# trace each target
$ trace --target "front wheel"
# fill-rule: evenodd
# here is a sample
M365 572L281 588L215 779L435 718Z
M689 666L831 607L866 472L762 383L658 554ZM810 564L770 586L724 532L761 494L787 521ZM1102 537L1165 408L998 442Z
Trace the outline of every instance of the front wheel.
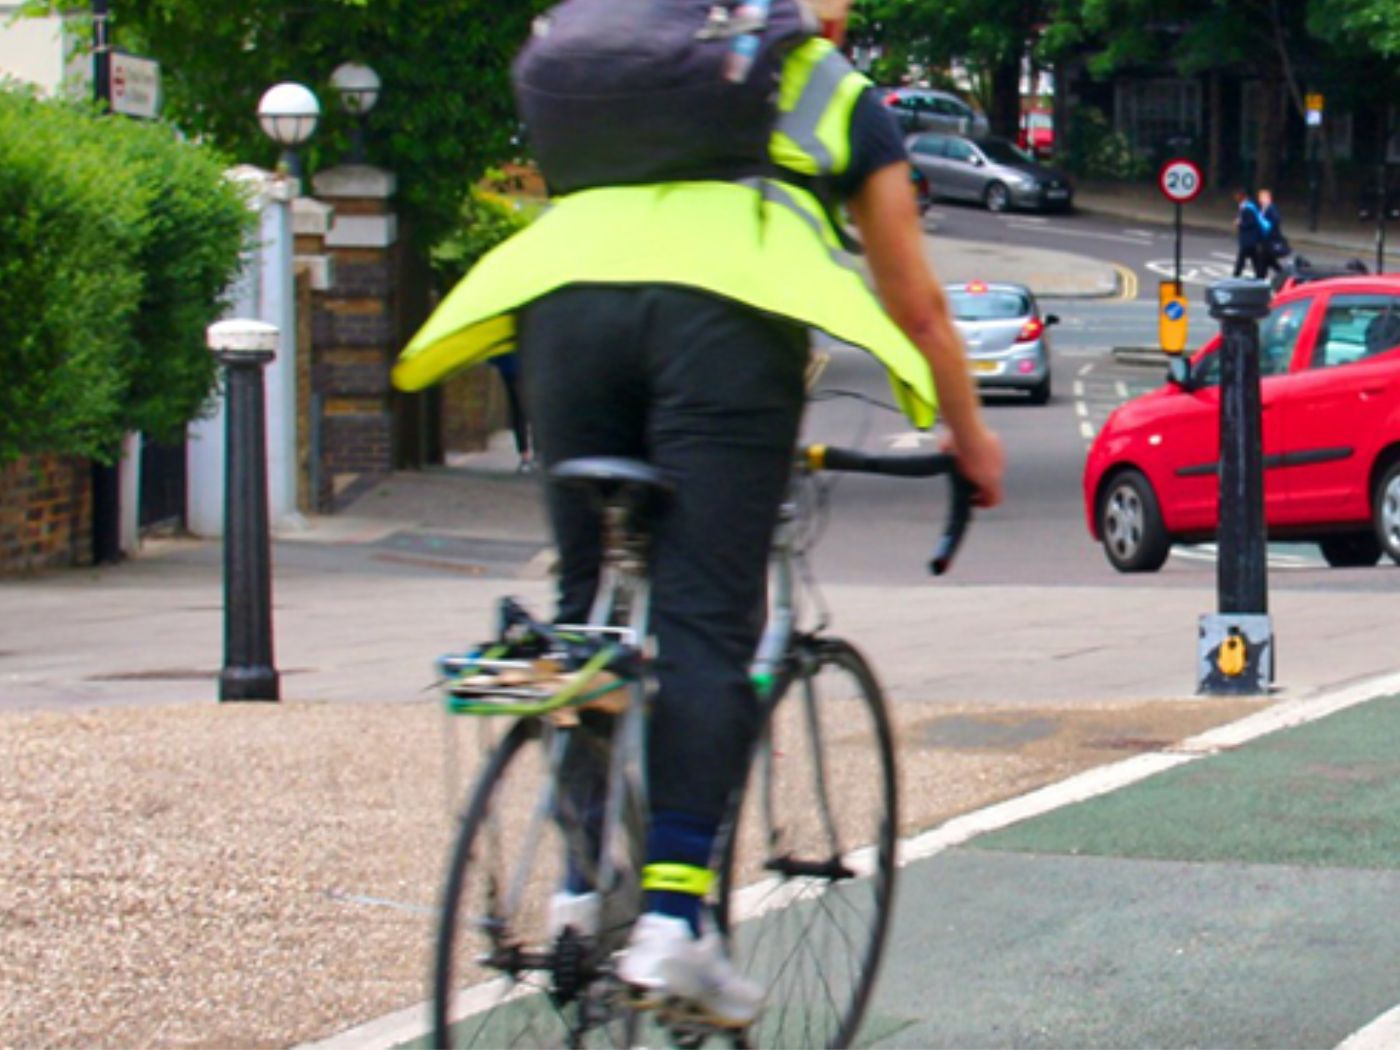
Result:
M1378 481L1373 498L1373 517L1375 533L1382 549L1394 561L1400 564L1400 460L1388 466Z
M1010 195L1006 186L1000 182L992 182L984 192L984 203L989 211L1001 213L1008 210L1010 206Z
M744 790L729 817L716 914L729 935L736 965L768 989L765 1011L748 1037L752 1046L844 1047L852 1044L872 989L885 942L892 903L898 823L895 760L889 721L880 687L859 651L838 640L806 638L797 643L763 722Z
M1170 551L1170 538L1163 521L1155 494L1148 479L1134 469L1114 476L1099 502L1099 530L1106 556L1112 565L1121 572L1155 572L1163 565Z

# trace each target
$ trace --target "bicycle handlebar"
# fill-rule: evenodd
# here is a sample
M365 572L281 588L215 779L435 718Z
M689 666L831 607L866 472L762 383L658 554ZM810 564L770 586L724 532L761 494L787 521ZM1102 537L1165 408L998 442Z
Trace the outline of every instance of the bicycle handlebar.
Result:
M944 530L936 545L928 566L932 575L940 576L948 571L963 539L971 519L974 487L957 471L955 457L946 453L927 453L912 455L871 453L852 449L813 445L802 450L803 461L810 470L874 474L903 477L931 477L947 475L949 479L950 507Z

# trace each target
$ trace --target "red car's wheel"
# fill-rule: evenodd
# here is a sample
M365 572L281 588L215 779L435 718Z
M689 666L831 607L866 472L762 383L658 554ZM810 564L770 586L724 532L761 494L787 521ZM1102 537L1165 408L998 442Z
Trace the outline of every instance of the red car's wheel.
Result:
M1110 563L1121 572L1156 572L1165 561L1170 551L1170 536L1164 524L1156 496L1149 481L1137 470L1126 470L1114 476L1106 486L1099 503L1098 524L1105 553Z

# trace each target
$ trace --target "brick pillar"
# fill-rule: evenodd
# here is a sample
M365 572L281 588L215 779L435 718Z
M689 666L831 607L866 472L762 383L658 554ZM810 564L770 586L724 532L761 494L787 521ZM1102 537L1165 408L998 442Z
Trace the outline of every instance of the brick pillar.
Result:
M347 165L323 171L313 178L316 197L334 209L334 217L323 239L333 278L329 288L313 297L312 397L319 409L319 418L311 420L319 450L319 505L324 507L357 478L385 474L395 467L393 401L388 373L398 350L398 326L395 308L398 277L397 254L398 226L391 202L397 186L394 174L367 165Z

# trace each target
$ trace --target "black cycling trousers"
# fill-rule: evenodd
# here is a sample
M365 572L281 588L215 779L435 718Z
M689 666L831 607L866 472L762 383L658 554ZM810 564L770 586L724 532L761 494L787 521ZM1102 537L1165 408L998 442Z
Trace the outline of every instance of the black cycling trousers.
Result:
M806 331L697 291L665 286L571 286L533 303L521 316L519 337L526 401L538 452L546 467L574 457L605 455L643 458L661 469L677 486L677 494L655 530L652 575L652 629L657 642L658 694L649 730L648 771L652 807L718 821L743 775L759 709L747 671L761 630L768 552L791 467L804 399L803 375L808 353ZM599 580L600 527L585 495L550 486L547 501L560 557L559 621L584 622Z

